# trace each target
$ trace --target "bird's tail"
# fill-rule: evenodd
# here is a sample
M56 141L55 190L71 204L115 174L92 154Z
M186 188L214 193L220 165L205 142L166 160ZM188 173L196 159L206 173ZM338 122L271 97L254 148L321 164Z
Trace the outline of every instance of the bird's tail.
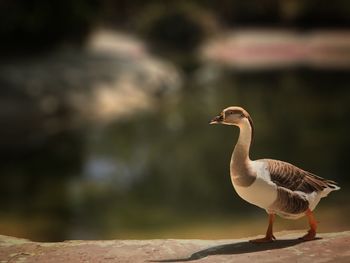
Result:
M331 180L327 180L327 186L333 190L331 191L340 190L340 187L339 187L337 182Z
M327 187L323 189L322 193L322 197L323 197L327 196L330 192L339 190L342 189L338 186L337 182L330 180L326 180Z

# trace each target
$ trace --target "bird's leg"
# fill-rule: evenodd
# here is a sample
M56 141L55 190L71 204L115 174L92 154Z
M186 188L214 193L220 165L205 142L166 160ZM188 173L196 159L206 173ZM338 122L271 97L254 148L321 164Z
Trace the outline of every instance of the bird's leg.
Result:
M256 239L252 240L250 240L250 242L255 243L264 243L271 242L276 239L273 234L273 225L275 218L275 214L271 213L269 215L269 224L267 229L266 236L263 238Z
M316 235L317 223L317 222L311 210L309 208L306 212L306 216L307 215L310 227L310 229L307 234L306 234L299 239L301 239L305 241L314 240Z

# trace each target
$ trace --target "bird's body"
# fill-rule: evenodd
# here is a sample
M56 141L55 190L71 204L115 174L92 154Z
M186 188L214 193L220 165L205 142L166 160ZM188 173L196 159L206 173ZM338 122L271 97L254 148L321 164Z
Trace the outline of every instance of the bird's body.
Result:
M316 222L313 217L312 212L322 198L326 196L332 191L340 189L334 181L324 179L301 169L289 163L277 160L268 159L250 160L249 155L250 147L253 135L253 123L248 113L243 109L239 107L228 107L221 114L213 119L211 123L216 124L220 123L230 125L234 125L240 127L240 134L231 158L230 169L231 180L235 190L240 197L248 202L266 210L269 215L269 227L265 238L256 240L256 242L265 242L272 241L274 237L272 233L272 226L275 214L288 219L296 219L306 215L308 216L311 229L303 238L307 240L313 239L316 234Z
M241 186L235 182L234 178L232 178L232 183L237 193L240 197L248 202L268 211L275 213L282 217L289 219L297 219L305 215L306 209L314 210L322 197L326 196L332 191L339 189L334 183L324 180L293 165L282 161L267 159L252 161L248 164L252 172L256 174L256 178L250 186ZM319 188L309 185L308 180L314 180L319 184ZM274 171L279 169L279 173L273 174ZM232 167L233 171L232 174L234 174L234 167ZM307 190L308 186L311 189Z

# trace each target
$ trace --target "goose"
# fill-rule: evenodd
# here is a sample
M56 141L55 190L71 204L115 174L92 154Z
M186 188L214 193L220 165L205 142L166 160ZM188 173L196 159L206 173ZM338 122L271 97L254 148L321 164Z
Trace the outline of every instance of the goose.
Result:
M268 215L268 226L265 237L251 240L250 241L254 243L260 243L271 242L276 239L273 233L273 225L276 214L287 219L297 219L307 215L310 228L306 234L299 239L306 241L316 239L317 222L313 214L313 211L319 202L321 198L325 197L331 192L340 189L336 182L322 178L299 168L289 163L278 160L266 159L251 160L249 156L252 139L254 135L254 128L252 119L247 111L240 107L232 106L225 109L217 116L210 121L210 124L220 124L237 126L240 130L238 140L234 148L230 164L230 174L232 183L235 190L240 197L246 201L265 210Z

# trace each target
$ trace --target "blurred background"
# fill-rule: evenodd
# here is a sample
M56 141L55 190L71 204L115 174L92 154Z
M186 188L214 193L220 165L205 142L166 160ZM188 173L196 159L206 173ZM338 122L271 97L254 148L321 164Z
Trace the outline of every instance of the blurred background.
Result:
M323 177L337 181L343 189L322 200L316 211L320 232L348 230L350 226L349 189L350 181L348 173L350 137L350 2L346 0L250 0L224 0L220 1L200 0L159 1L121 0L29 1L13 0L0 3L0 233L40 241L58 241L67 239L230 238L252 236L265 233L267 221L265 211L248 204L239 198L232 188L229 173L229 161L239 130L228 127L207 125L209 120L227 106L240 105L249 111L255 123L256 135L251 154L251 158L276 158L293 163ZM275 230L307 229L306 218L295 221L277 219Z

